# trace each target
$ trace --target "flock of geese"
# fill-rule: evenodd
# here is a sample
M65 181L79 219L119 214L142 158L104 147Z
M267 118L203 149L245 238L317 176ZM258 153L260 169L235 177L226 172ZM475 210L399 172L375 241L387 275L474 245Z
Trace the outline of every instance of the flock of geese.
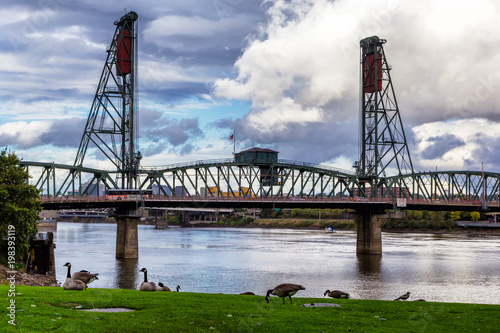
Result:
M82 270L71 275L71 263L67 262L64 266L68 268L66 280L63 286L63 290L82 290L86 289L88 284L99 278L97 274L93 274L86 270ZM265 297L266 302L269 303L271 294L282 298L284 305L286 296L293 305L291 297L301 290L307 289L302 285L290 283L284 283L278 285L272 289L268 290ZM146 268L143 268L139 271L144 273L144 280L141 284L139 290L144 291L171 291L171 289L160 282L157 284L151 281L148 281ZM342 298L346 299L350 298L350 294L339 290L326 290L323 297ZM395 299L395 301L407 300L410 296L410 292L408 292ZM239 295L256 295L252 292L244 292ZM177 293L181 288L177 284L176 289ZM422 298L416 301L424 301Z
M85 290L88 286L88 284L98 279L98 273L93 274L86 270L82 270L71 275L71 264L72 263L68 262L62 266L67 267L67 274L66 279L63 285L63 290ZM147 277L147 269L143 267L140 271L144 273L144 282L142 282L139 289L142 291L171 291L171 289L163 284L164 283L159 282L158 285L154 282L148 282ZM182 288L177 284L176 289L177 293Z

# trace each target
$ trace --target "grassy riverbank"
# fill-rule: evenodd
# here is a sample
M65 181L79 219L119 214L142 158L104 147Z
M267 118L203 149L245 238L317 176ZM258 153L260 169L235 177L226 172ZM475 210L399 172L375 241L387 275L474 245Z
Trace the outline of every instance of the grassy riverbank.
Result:
M401 301L345 300L293 297L294 303L282 303L280 298L272 297L270 304L265 303L264 296L249 296L214 294L163 292L150 293L133 290L103 289L88 289L84 291L65 291L61 288L47 287L16 286L16 296L8 297L10 287L4 284L0 289L3 300L15 299L15 327L9 324L7 302L0 310L4 332L39 332L43 331L76 332L264 332L459 332L498 332L500 305L467 304ZM118 313L86 312L81 309L110 308L127 308L135 311ZM301 304L337 303L341 307L305 307Z

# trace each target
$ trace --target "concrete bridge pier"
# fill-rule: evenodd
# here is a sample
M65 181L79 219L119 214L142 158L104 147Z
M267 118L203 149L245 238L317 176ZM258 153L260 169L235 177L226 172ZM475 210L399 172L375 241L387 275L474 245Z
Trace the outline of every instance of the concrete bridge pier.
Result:
M357 239L356 250L357 254L361 254L382 255L382 239L381 228L388 218L400 218L403 214L400 212L392 212L386 213L380 210L360 209L356 211Z
M116 251L115 256L116 258L133 259L138 259L138 224L141 216L135 214L134 215L135 211L127 211L125 212L114 213L114 217L117 223Z

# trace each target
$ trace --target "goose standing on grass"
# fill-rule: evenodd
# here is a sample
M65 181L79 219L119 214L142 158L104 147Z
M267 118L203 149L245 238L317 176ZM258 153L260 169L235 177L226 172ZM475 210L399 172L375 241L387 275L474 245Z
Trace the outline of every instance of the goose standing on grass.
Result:
M334 298L344 298L348 299L350 297L349 293L344 292L337 290L332 290L334 291L327 290L326 292L325 290L324 296L328 296Z
M83 282L88 285L90 283L98 279L98 273L93 274L88 271L84 270L80 270L82 271L76 272L72 275L72 279L75 280L79 280Z
M404 294L395 299L395 301L398 300L407 300L409 298L410 294L410 292L408 292Z
M268 290L265 298L267 303L269 303L270 294L278 296L282 298L283 300L283 304L285 303L284 299L288 296L292 305L292 301L291 296L295 295L299 290L306 290L304 289L306 288L301 285L289 283L285 283L277 286L273 289Z
M144 273L144 282L141 283L140 288L141 291L156 291L157 289L157 287L155 283L153 282L148 282L147 277L147 270L146 268L142 268L140 271Z
M76 279L72 279L70 271L71 269L71 265L68 261L64 266L68 268L66 280L63 285L63 289L66 290L83 290L87 288L87 286L83 281Z

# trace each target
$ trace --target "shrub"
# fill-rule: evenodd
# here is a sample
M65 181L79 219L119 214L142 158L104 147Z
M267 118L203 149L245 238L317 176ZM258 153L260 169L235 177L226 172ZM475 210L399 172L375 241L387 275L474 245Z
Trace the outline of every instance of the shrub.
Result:
M249 217L244 217L236 224L239 226L245 226L253 222L254 220L253 218Z

